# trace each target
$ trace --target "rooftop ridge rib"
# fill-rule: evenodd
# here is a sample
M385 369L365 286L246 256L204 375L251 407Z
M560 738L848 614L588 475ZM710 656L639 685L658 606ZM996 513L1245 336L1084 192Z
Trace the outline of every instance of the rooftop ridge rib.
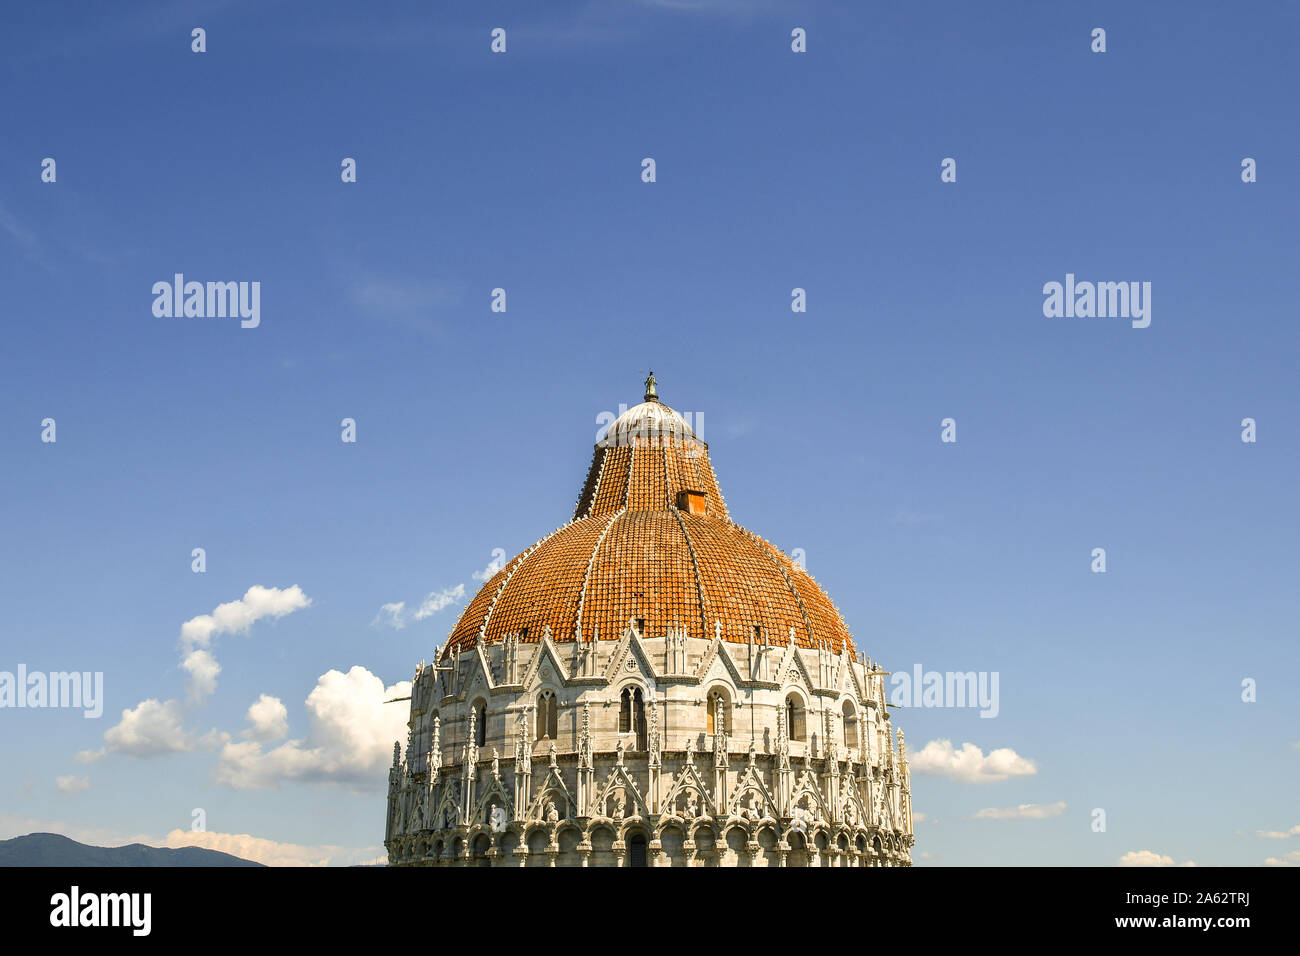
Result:
M700 605L700 610L702 637L708 640L707 604L698 561L693 544L680 510L674 505L670 504L669 509L676 518L686 541L691 559L695 577Z
M620 516L626 514L626 508L611 514L610 518L597 540L588 561L581 589L577 612L575 631L575 640L580 640L582 633L582 622L585 606L585 600L591 572L594 566L595 557L606 536L614 523Z
M705 454L701 456L708 465L709 473L712 479L713 488L716 493L722 509L722 518L730 523L735 524L731 517L723 494L709 455Z
M630 504L630 497L637 446L634 442L630 444L630 449L627 472L625 482L625 491L623 507L622 511L627 511Z
M600 455L599 466L597 470L594 482L588 481L590 491L588 497L588 488L584 487L575 509L575 517L577 517L577 509L581 508L583 496L587 496L587 511L582 517L590 517L594 508L596 498L604 473L606 464L609 458L608 449L601 449L598 445L596 453ZM591 468L596 468L594 460Z
M480 643L484 641L488 625L493 612L501 596L510 580L516 572L540 546L560 532L575 522L569 521L537 541L529 548L520 554L514 564L505 576L493 597L478 629L477 640Z
M772 547L752 532L741 526L735 525L744 534L756 543L759 547L776 566L797 604L811 644L815 647L817 642L805 604L796 586L785 568L773 552Z
M669 476L668 455L668 450L665 443L661 443L661 447L663 458L663 469L665 486L664 489L666 502L669 506L673 506L673 493Z

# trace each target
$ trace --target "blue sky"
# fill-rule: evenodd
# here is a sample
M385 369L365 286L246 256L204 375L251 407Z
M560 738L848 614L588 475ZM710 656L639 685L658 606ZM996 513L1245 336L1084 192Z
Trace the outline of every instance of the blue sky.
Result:
M0 836L48 828L101 842L164 838L204 809L208 831L267 840L228 846L276 859L353 862L382 854L382 781L331 763L331 724L306 704L331 670L395 687L442 641L497 547L512 556L570 517L602 413L637 401L649 367L669 405L698 414L733 518L789 551L800 547L865 650L888 668L999 672L1000 716L948 708L896 712L914 753L933 740L1015 751L1035 772L973 782L951 772L914 773L918 864L1112 864L1138 850L1204 865L1300 860L1300 837L1259 837L1299 825L1300 707L1296 699L1297 252L1296 9L1282 4L858 4L597 1L572 3L215 3L11 6L1 15L0 276L8 317L0 360L0 669L104 671L105 717L55 710L1 710ZM188 279L261 282L261 323L153 316L151 286L180 272ZM1042 286L1066 277L1152 283L1152 321L1044 317ZM280 589L245 633L217 633L209 648L222 668L214 691L188 699L181 626L259 587ZM169 753L116 753L103 737L125 709L175 699L186 737ZM279 699L304 771L241 735L261 694ZM384 603L415 605L460 584L466 598L397 630L375 620ZM1044 819L974 819L981 809L1066 803ZM248 778L223 777L222 741L244 745ZM488 51L493 27L507 29L507 54ZM790 52L792 28L808 30L808 53ZM191 28L207 29L207 53L190 52ZM340 182L342 157L356 158L358 182ZM957 420L958 442L940 443L942 418ZM944 157L957 159L957 183L939 182ZM808 312L791 313L793 287L807 289ZM357 443L340 442L342 418L357 420ZM1094 547L1107 549L1107 573L1089 571ZM1107 52L1090 52L1092 28L1107 30ZM1257 160L1258 182L1241 182L1242 158ZM206 549L207 573L191 573L192 548ZM508 312L488 308L495 287L507 289ZM1258 441L1241 442L1242 418L1257 420ZM41 182L42 158L57 160L57 182ZM57 421L57 443L40 442L44 418ZM657 160L657 182L640 181L645 156ZM1091 831L1092 808L1106 809L1107 832Z

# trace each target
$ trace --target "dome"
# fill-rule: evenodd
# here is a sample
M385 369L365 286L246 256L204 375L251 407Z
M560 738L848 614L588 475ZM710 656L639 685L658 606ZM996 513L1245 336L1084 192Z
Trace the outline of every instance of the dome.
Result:
M654 398L632 407L619 416L610 426L597 446L605 446L628 443L634 437L644 437L652 440L657 437L668 436L684 439L695 438L691 425L676 411Z
M662 636L672 628L696 639L720 636L726 641L828 648L837 654L847 642L851 659L857 659L850 635L838 610L812 577L780 549L730 520L707 450L683 416L658 400L653 373L647 381L645 401L620 415L596 445L571 521L512 559L480 588L452 631L442 653L514 635L522 642L537 642L548 632L553 641L618 640L631 622L642 635Z

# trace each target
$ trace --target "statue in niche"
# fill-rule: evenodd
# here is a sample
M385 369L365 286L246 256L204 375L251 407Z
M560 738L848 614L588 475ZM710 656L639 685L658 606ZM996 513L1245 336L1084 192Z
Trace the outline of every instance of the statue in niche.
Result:
M426 791L424 787L417 787L414 809L408 830L417 830L423 828L426 813L425 802L425 795Z
M688 790L686 794L684 807L682 811L682 817L688 821L695 819L698 812L697 803L698 803L696 794L694 790Z
M760 820L762 815L757 803L757 796L752 790L743 813L744 818L752 822L756 822Z
M504 807L500 805L494 805L491 810L490 818L491 824L491 828L494 833L505 833L508 823L508 816Z
M544 819L549 824L553 824L559 822L559 813L554 801L549 798L545 801L544 808Z

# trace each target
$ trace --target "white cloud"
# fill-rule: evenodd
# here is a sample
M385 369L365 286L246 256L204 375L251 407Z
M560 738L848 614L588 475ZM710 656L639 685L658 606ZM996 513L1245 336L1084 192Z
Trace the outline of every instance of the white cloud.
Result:
M402 616L405 606L405 602L394 602L383 604L372 622L372 626L386 625L396 629L402 629L405 625L405 621Z
M386 626L396 629L403 629L411 616L416 620L423 620L466 597L466 590L463 583L459 583L452 587L429 593L414 612L408 615L405 602L393 602L384 604L371 622L371 626ZM476 577L480 572L473 572Z
M200 648L191 651L182 659L181 667L189 673L188 695L192 701L198 702L212 695L216 691L217 677L221 671L221 667L209 650Z
M186 621L181 628L182 657L181 666L189 675L188 695L191 702L198 702L214 693L221 667L209 650L212 638L218 634L245 632L257 621L266 617L279 618L312 604L298 585L283 589L253 585L241 599L219 605L211 614L201 615ZM123 710L121 722L104 733L105 747L98 751L84 750L75 755L80 762L93 762L108 752L144 757L191 751L201 747L215 747L227 742L229 736L212 731L198 739L184 729L184 715L180 701L150 698L140 702L134 709Z
M242 732L242 736L263 743L280 739L286 736L288 732L287 710L280 699L262 693L256 701L249 708L246 717L250 727Z
M242 598L219 605L211 614L198 615L181 625L181 637L183 656L181 667L189 673L188 697L191 701L198 702L214 694L221 667L208 649L214 636L225 633L246 633L253 623L265 617L279 618L310 605L311 601L296 584L285 590L254 585L248 589Z
M89 789L91 785L89 778L70 775L56 777L56 785L59 792L66 794L75 794Z
M1008 808L983 808L973 815L973 819L1043 819L1061 815L1065 811L1067 804L1063 801L1050 804L1024 804Z
M176 829L168 833L160 845L171 848L198 847L230 854L237 857L271 866L344 866L387 861L382 847L347 848L334 845L311 846L280 842L247 834L234 834Z
M1300 850L1288 852L1281 857L1269 857L1265 859L1264 865L1272 867L1281 867L1300 866Z
M108 752L144 757L191 751L195 746L193 738L184 730L182 709L179 701L172 699L162 702L152 697L141 702L133 709L124 709L119 723L105 732L104 737Z
M914 823L921 822L925 822L930 818L923 812L914 811L912 815L912 819Z
M310 728L305 740L290 740L267 752L258 741L226 742L214 775L217 780L239 790L278 786L283 781L331 782L376 789L386 785L385 770L391 760L393 744L406 736L407 709L384 703L392 698L410 695L411 682L405 681L385 688L383 681L363 667L354 665L346 675L334 669L321 676L306 700Z
M1257 836L1272 839L1286 839L1293 836L1300 836L1300 825L1296 825L1285 831L1264 831L1262 830L1256 831Z
M489 564L481 571L476 571L471 573L471 577L475 580L485 582L489 580L505 566L505 553L503 549L498 548L493 550L493 557Z
M244 633L257 621L265 617L279 618L310 605L311 601L297 585L284 589L254 585L248 589L243 598L219 605L211 614L200 615L185 622L181 629L181 640L187 652L196 647L207 647L213 636L223 633Z
M456 601L465 597L466 593L463 583L459 583L453 587L444 589L439 592L432 592L426 597L414 615L417 620L422 620L442 610Z
M1197 865L1190 860L1180 864L1175 862L1171 857L1147 850L1127 852L1119 860L1117 865L1121 867L1193 867Z
M979 783L1005 780L1012 776L1033 775L1037 773L1037 768L1033 761L1020 756L1010 748L993 749L986 757L980 748L969 742L963 743L960 750L955 750L950 739L931 740L911 761L912 769L922 773L946 776L968 783Z

